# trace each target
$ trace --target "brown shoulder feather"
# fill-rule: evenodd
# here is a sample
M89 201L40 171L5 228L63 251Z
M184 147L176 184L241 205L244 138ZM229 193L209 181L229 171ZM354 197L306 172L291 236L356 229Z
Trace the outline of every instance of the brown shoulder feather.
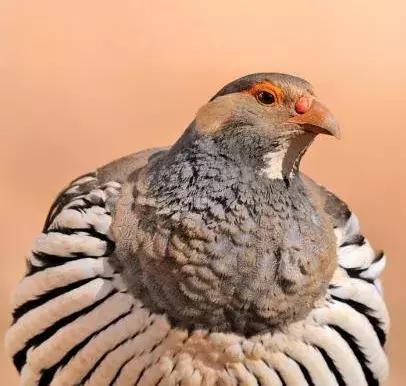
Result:
M127 179L129 175L138 169L142 168L148 163L150 159L162 154L166 153L168 149L166 146L161 148L155 148L143 150L123 157L116 160L102 167L97 170L97 177L100 182L103 183L110 181L114 181L122 183Z
M334 227L340 227L344 226L351 214L350 210L345 202L344 202L331 192L324 187L318 184L310 178L302 173L301 172L300 176L310 195L311 194L314 200L319 204L321 209L325 211L330 217L331 220Z

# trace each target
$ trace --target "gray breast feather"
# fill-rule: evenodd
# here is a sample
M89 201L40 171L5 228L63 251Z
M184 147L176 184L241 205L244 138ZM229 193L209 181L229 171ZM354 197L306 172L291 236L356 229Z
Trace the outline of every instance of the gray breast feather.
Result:
M21 375L21 385L70 385L81 384L96 385L159 384L174 385L183 381L193 385L205 384L284 385L377 385L385 379L388 367L383 347L389 321L378 281L386 260L382 253L376 254L360 233L355 215L350 213L336 226L338 267L331 281L327 295L304 320L292 324L283 331L256 335L248 339L231 333L213 333L202 330L192 332L171 327L164 315L153 314L127 292L125 285L109 263L109 256L114 248L114 242L108 237L111 220L110 205L120 193L120 184L113 181L99 181L94 173L73 182L58 198L28 260L28 272L15 291L13 323L6 336L7 349Z

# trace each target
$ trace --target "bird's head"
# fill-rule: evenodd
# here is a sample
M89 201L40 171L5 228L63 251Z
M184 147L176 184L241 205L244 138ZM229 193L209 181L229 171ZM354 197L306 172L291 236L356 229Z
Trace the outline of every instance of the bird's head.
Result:
M331 112L317 100L310 84L303 79L290 75L275 73L261 73L246 76L236 80L223 87L213 98L198 111L195 121L195 129L198 135L211 137L231 155L238 155L262 168L269 177L283 179L289 177L296 168L302 156L317 134L328 134L339 138L340 132L338 125Z

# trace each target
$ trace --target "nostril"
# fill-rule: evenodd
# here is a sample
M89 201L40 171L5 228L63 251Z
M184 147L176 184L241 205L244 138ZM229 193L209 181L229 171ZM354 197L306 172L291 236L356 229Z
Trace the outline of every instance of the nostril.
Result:
M295 107L295 111L299 114L303 114L307 112L310 108L311 104L311 99L307 97L303 96L296 102Z

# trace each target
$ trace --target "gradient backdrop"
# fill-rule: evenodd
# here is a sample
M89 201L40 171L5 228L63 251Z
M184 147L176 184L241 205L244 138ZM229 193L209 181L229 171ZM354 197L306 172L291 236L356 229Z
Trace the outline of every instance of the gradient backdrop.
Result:
M51 202L58 191L73 178L113 159L143 148L173 143L192 119L196 110L224 84L244 74L261 71L278 71L300 75L313 83L321 101L328 105L342 123L343 139L319 138L305 158L303 166L306 172L344 198L358 214L366 234L376 248L384 248L389 258L384 280L387 300L392 316L392 328L388 347L392 370L389 386L405 385L404 347L406 343L405 208L406 114L406 3L402 1L236 1L180 1L30 0L0 0L0 7L0 239L0 306L0 332L2 336L10 320L9 299L11 291L24 272L24 255L41 227ZM1 348L0 353L1 385L17 385L16 374Z

